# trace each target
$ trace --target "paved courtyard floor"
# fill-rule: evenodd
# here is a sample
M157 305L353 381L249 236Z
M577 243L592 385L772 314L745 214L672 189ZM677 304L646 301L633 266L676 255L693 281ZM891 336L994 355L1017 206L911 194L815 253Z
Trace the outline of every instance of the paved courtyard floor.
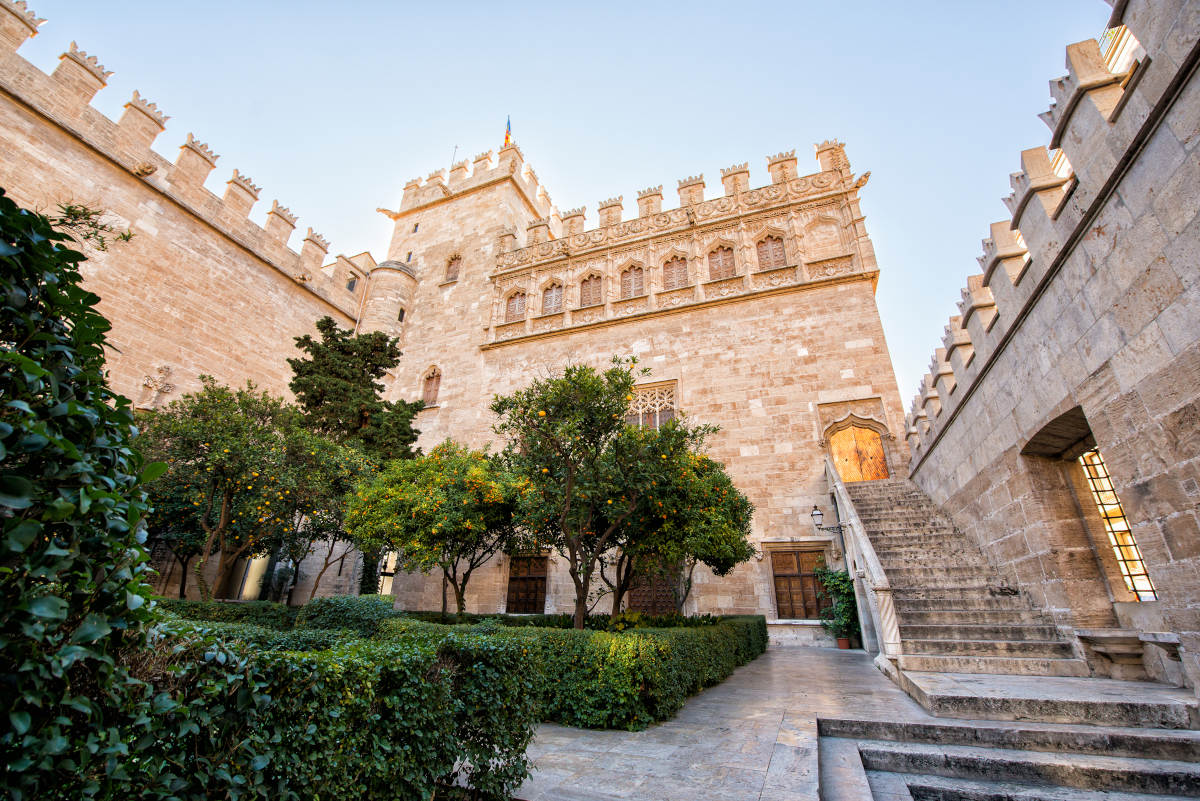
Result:
M863 652L810 647L774 647L753 662L738 669L728 680L689 699L676 718L640 732L594 731L542 724L529 751L537 769L516 795L523 801L594 801L620 799L643 801L817 801L817 716L906 721L935 720L872 665L871 657Z

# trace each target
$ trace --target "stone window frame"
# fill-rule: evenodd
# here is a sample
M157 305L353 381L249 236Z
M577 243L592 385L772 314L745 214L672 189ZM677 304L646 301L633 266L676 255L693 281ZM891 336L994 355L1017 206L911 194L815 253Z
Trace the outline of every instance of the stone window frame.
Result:
M646 425L645 416L650 414L653 418L652 428L656 428L670 420L680 418L678 381L674 379L635 385L633 389L634 398L627 411L626 422L631 425ZM670 412L666 416L663 412Z
M685 252L676 249L667 254L660 266L659 271L662 277L661 284L663 291L670 291L687 287L691 285L691 261ZM667 279L668 275L667 266L676 262L682 263L683 269L683 281L672 285L668 284Z
M645 267L641 262L631 261L619 271L618 292L620 301L644 296L648 293ZM628 283L625 277L629 276Z
M562 281L554 278L542 285L540 296L541 307L540 312L543 315L556 314L563 312L565 308L565 287ZM558 290L557 297L557 303L552 305L548 305L549 293L556 289Z
M736 243L723 238L715 241L707 248L706 265L708 272L708 278L709 282L732 279L739 275ZM727 251L729 255L728 272L723 272L725 264L719 265L723 268L721 274L714 274L713 257L721 251ZM721 262L725 261L723 256Z
M847 243L843 220L827 211L823 211L814 215L802 228L806 247L805 255L807 261L815 261L849 254L851 250ZM837 236L837 243L831 250L813 250L809 242L809 237L812 231L825 223L831 223Z
M757 234L753 239L757 271L761 272L771 270L784 268L794 263L792 256L792 250L789 246L789 238L783 230L773 226L768 226ZM771 238L778 240L781 252L782 262L778 264L764 264L762 256L762 246Z
M461 268L462 259L460 255L456 253L447 259L445 269L444 279L443 283L448 283L455 282L459 279Z
M529 310L528 293L522 288L516 288L503 296L503 323L510 323L517 322L527 319Z
M582 277L578 283L579 299L577 308L590 308L604 305L604 277L598 272L594 271L590 271ZM584 299L584 292L585 284L594 280L597 282L597 297L595 302L585 304Z

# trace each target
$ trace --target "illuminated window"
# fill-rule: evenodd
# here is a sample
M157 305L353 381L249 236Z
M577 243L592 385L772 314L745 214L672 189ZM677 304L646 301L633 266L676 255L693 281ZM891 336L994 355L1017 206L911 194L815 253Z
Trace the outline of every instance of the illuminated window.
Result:
M542 310L542 314L551 314L561 312L563 307L563 289L562 285L556 283L544 289L543 293Z
M505 322L512 322L524 319L526 312L526 296L524 292L517 292L507 298L506 307Z
M719 280L735 276L734 254L731 247L720 247L710 253L708 257L710 280Z
M663 264L663 286L664 290L670 290L685 287L688 283L688 274L686 261L680 257L676 257Z
M1146 569L1141 554L1114 488L1106 465L1098 449L1093 449L1080 456L1079 461L1084 470L1091 493L1104 524L1111 545L1114 550L1120 570L1128 589L1141 601L1157 600L1156 591Z

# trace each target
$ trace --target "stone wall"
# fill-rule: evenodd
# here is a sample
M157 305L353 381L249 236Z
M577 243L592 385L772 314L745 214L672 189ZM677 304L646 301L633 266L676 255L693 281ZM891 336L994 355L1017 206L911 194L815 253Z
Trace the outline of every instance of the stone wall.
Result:
M412 305L401 326L405 353L392 392L398 397L421 398L423 378L435 367L442 375L437 400L417 417L426 449L448 436L475 447L496 446L490 400L574 362L604 368L613 355L634 355L653 372L644 382L674 382L677 409L694 422L719 425L709 449L756 505L753 541L761 549L804 541L830 548L829 536L814 537L808 513L815 503L829 508L824 478L825 430L851 413L876 421L882 432L899 432L902 420L893 372L873 295L877 268L856 197L866 178L851 175L840 143L820 147L822 173L797 178L794 153L773 157L779 181L754 191L730 180L731 193L705 202L696 177L680 190L691 202L669 211L644 201L638 218L622 221L615 200L606 202L602 228L583 231L581 209L559 218L539 206L515 146L500 152L501 173L516 178L494 180L494 156L479 159L480 181L460 172L444 191L436 173L428 196L419 181L409 184L397 221L388 259L417 265ZM690 607L694 611L776 615L768 560L754 560L723 580L698 570ZM472 577L466 601L471 612L504 610L509 561L499 556ZM441 579L433 576L396 577L394 593L404 608L440 608ZM552 556L546 611L571 611L574 591L562 560ZM781 269L760 270L755 242L767 235L784 238L788 263ZM709 282L706 255L726 243L736 251L736 276ZM660 265L676 255L688 260L689 282L683 289L665 289ZM580 309L578 282L590 274L602 275L605 289L601 305ZM645 270L645 294L620 298L620 272L632 265ZM541 309L542 289L557 282L565 287L562 313ZM515 289L528 292L527 315L509 321L505 301ZM888 433L893 471L904 470L906 444ZM457 281L446 281L446 265L455 255L461 259Z
M328 244L310 229L298 254L287 247L297 218L275 202L264 229L246 218L260 190L235 169L222 198L202 186L219 157L189 134L174 165L150 149L168 118L135 92L119 122L108 119L88 103L110 75L95 59L72 45L53 74L47 76L16 53L16 47L36 30L36 18L21 7L4 1L0 9L0 153L0 184L17 203L53 214L59 204L76 203L103 210L107 223L134 232L132 241L112 244L106 252L89 252L84 271L87 287L101 297L100 309L113 323L109 364L112 386L140 406L155 406L197 388L200 373L212 374L219 382L236 385L250 379L274 393L285 394L291 373L285 359L295 353L293 337L313 331L316 319L329 314L344 325L352 325L359 299L345 288L347 266L321 270Z
M1103 52L1094 39L1067 48L1068 76L1050 83L1055 105L1043 117L1052 131L1050 146L1025 150L1007 204L1014 217L993 225L979 262L984 272L971 278L906 423L913 455L912 477L1060 626L1078 629L1132 625L1118 610L1130 600L1075 458L1094 443L1104 455L1159 597L1144 605L1138 625L1179 633L1190 684L1200 679L1200 529L1196 522L1200 493L1200 190L1200 83L1193 74L1200 51L1200 3L1119 2Z

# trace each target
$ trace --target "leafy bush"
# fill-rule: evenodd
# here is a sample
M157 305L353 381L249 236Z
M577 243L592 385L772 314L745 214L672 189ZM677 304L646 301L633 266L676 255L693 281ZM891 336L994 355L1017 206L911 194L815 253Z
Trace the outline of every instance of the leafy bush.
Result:
M359 631L351 629L331 629L301 628L283 630L246 623L228 622L216 622L180 619L175 627L182 632L213 635L227 641L234 640L253 645L260 651L277 650L309 651L326 650L344 645L359 639Z
M860 631L853 580L846 570L822 569L815 571L816 577L820 585L820 595L829 601L828 605L822 606L819 611L821 621L824 628L835 638L847 638L858 635Z
M372 595L336 596L316 599L302 606L296 620L296 626L320 629L354 629L363 636L370 637L377 633L380 622L401 615L392 606L393 602L390 596Z
M124 779L140 798L204 799L245 797L375 799L430 798L436 786L464 782L469 788L501 795L510 794L529 773L525 752L536 722L529 658L517 644L452 632L437 643L355 641L324 652L261 651L249 657L249 643L214 641L211 637L182 631L159 642L159 647L132 655L136 674L147 682L145 696L157 714L125 721L125 740L135 744L130 759L123 760Z
M485 635L492 640L518 642L539 668L535 691L542 719L579 727L639 729L675 714L689 695L723 680L738 666L748 662L765 651L767 642L765 619L760 616L722 617L714 625L616 632L524 627L494 627ZM463 627L426 623L408 617L384 621L380 626L380 638L432 646Z
M573 616L568 614L541 614L519 615L465 613L461 614L449 613L445 615L435 611L404 611L402 616L431 623L452 624L472 624L485 619L494 619L502 625L510 627L573 628ZM597 631L620 631L630 628L669 628L713 625L720 619L711 615L683 616L676 614L656 616L627 611L615 617L605 614L589 615L585 620L585 629Z
M100 298L81 287L80 254L67 247L67 235L55 230L47 218L20 208L0 191L0 550L0 757L5 767L0 782L10 798L45 798L57 792L76 799L100 787L88 784L83 775L101 772L127 748L114 724L114 705L126 703L135 689L115 657L121 649L138 645L149 618L144 523L147 506L141 483L162 473L163 465L145 466L129 445L135 433L129 401L111 392L104 377L107 322L95 308Z
M247 623L274 629L291 629L294 625L301 607L290 607L284 604L261 601L246 602L198 601L159 598L157 602L157 606L185 619L201 621Z

